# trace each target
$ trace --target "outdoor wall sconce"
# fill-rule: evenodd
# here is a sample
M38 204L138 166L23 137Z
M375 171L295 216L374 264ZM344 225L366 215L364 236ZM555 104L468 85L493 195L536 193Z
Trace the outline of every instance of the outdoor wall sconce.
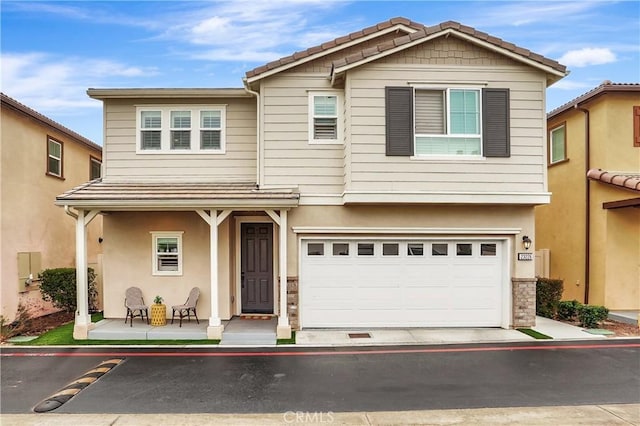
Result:
M525 236L522 237L522 241L524 249L527 250L531 247L532 241L529 237L525 235Z

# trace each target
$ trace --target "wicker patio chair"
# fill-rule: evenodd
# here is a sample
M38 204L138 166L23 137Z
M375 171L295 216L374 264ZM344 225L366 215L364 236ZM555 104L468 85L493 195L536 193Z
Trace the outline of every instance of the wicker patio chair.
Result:
M172 318L171 323L173 324L176 313L178 314L180 322L180 328L182 325L182 321L184 317L187 317L190 322L190 316L192 311L198 325L199 322L196 311L196 306L199 296L200 292L198 287L191 288L191 290L187 299L185 303L181 305L176 305L172 306Z
M144 321L146 315L147 324L149 324L148 306L144 304L142 292L138 287L131 287L126 290L125 297L125 307L127 308L127 312L125 320L125 325L130 318L130 325L132 328L133 317L140 317Z

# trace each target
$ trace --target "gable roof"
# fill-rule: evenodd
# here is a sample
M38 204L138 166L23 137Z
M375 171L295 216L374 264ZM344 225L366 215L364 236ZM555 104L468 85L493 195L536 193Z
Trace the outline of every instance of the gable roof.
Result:
M364 41L366 37L374 38L400 28L395 27L402 27L404 33L393 39L333 62L332 79L337 74L351 68L438 37L454 34L473 43L497 52L516 60L541 69L552 76L550 84L567 75L566 67L558 62L521 47L454 21L449 21L436 25L427 27L404 18L397 17L348 35L277 60L247 72L245 77L249 83L339 50Z
M553 110L547 114L547 119L550 119L568 110L572 109L580 104L588 102L604 94L618 92L625 92L629 93L634 92L640 92L640 83L614 83L606 79L602 84Z
M279 59L258 67L245 73L246 79L250 82L263 78L274 73L279 72L292 67L328 54L341 49L381 35L395 31L401 31L405 34L418 31L424 28L423 25L402 17L396 17L391 19L335 39Z
M3 93L0 93L0 102L3 109L7 108L25 116L41 124L67 136L76 142L101 153L102 147L81 135L73 131L23 104Z

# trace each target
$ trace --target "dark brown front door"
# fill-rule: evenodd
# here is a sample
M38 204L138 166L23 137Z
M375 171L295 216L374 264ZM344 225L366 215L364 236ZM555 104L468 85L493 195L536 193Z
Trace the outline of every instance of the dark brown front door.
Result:
M241 228L241 297L242 313L273 313L273 227L271 223L242 223Z

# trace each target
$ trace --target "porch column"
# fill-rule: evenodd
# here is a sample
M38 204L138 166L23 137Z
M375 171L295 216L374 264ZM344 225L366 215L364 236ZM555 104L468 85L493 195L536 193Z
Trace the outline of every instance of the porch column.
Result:
M287 210L280 210L279 225L279 239L280 281L280 301L277 334L277 338L287 339L291 337L291 327L289 323L287 308L287 303L288 299L287 292L287 238L288 231L287 222Z
M78 210L77 214L71 213L67 208L67 212L76 219L76 286L77 308L75 314L75 318L73 334L74 339L82 340L88 338L88 331L93 328L88 310L88 285L86 231L86 227L97 215L99 211L92 211Z
M210 308L211 312L209 320L209 325L207 329L207 335L208 339L221 339L224 326L222 324L219 315L219 307L218 302L219 298L218 291L218 226L231 212L231 210L224 210L218 218L218 211L213 209L207 214L206 210L199 209L195 209L196 212L210 227Z

